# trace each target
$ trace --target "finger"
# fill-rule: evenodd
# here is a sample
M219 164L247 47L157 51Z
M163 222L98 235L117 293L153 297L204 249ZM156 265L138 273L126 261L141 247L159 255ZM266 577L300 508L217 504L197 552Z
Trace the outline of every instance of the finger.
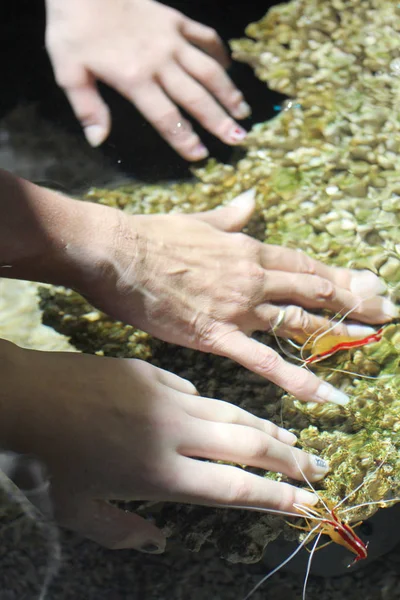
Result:
M295 444L297 440L296 436L285 429L280 427L269 421L259 418L252 414L228 402L201 397L195 398L187 395L184 399L183 406L188 414L196 418L217 423L223 423L236 424L256 429L282 442L291 446Z
M286 511L297 513L292 504L301 504L314 505L318 500L317 496L305 490L287 484L274 481L253 474L232 466L198 461L185 457L180 457L178 465L179 469L179 475L176 481L175 491L171 500L191 503L211 505L241 506Z
M241 119L247 118L251 112L250 108L244 100L242 92L237 88L229 77L217 62L202 52L190 46L186 45L177 56L178 63L183 67L185 71L203 85L230 113L234 118Z
M350 269L331 267L311 258L304 253L299 251L272 245L263 244L261 250L261 262L263 267L268 270L277 270L288 272L315 275L330 281L336 285L350 291L356 295L366 298L376 295L382 294L386 291L386 287L382 280L373 273L367 270L358 271Z
M232 145L239 143L246 137L246 131L239 126L225 111L207 91L203 86L185 72L179 64L170 62L159 74L159 80L163 88L170 98L200 122L202 126L225 143Z
M219 207L215 209L198 213L194 213L190 215L193 218L204 221L220 230L230 232L239 231L247 224L255 209L255 189L250 189L236 197L227 206Z
M188 160L199 160L208 156L208 152L191 126L183 117L175 105L155 82L149 82L139 86L125 94L136 106L143 115L169 144L182 156Z
M261 304L254 309L254 320L252 330L257 330L272 331L279 336L293 339L302 342L306 342L309 337L312 336L311 342L315 340L315 334L322 334L329 332L332 337L342 338L360 339L376 332L372 327L355 324L348 324L335 320L331 320L308 312L298 306L291 305L281 309L277 306L266 304ZM330 344L334 346L334 342Z
M317 481L323 478L329 470L329 465L319 458L292 447L253 427L194 419L188 424L185 434L186 439L182 443L178 449L180 453L187 456L215 460L222 460L255 467L282 473L295 479L313 481Z
M64 526L73 530L107 548L114 549L134 548L141 551L159 553L164 551L166 542L165 537L161 531L150 522L131 512L121 510L102 500L93 500L72 498L63 501L56 514L56 519Z
M248 337L240 331L232 331L213 344L213 352L220 355L225 356L237 362L246 368L273 382L302 401L312 401L321 403L330 402L340 405L348 404L349 399L346 395L326 382L321 381L318 377L309 371L288 363L276 352L270 348Z
M186 39L206 52L213 57L225 68L229 67L230 61L229 55L221 39L215 30L198 22L186 17L181 24L181 32Z
M96 147L103 143L109 134L111 126L111 119L109 110L98 92L94 79L88 76L85 82L78 86L65 88L64 90L75 114L82 126L86 139L92 147Z
M164 385L175 390L183 393L189 395L194 395L198 396L199 394L195 386L189 381L177 375L167 371L160 368L157 371L157 376L159 381Z

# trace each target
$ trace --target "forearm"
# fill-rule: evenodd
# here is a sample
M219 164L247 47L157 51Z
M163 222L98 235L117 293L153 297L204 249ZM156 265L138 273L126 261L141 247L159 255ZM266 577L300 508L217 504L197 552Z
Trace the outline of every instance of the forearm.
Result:
M0 276L59 284L79 288L81 280L85 280L89 284L91 278L98 277L98 270L101 266L101 242L95 243L101 226L107 221L108 214L104 214L107 208L74 200L38 186L0 170Z

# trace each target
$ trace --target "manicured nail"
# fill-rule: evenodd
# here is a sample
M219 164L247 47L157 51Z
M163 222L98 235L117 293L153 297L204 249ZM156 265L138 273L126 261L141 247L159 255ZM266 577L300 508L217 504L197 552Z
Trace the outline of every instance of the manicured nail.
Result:
M282 428L280 428L279 433L279 439L284 443L292 446L296 444L297 440L297 436L294 434Z
M140 551L148 553L156 553L160 551L160 550L159 546L151 542L149 542L140 547Z
M255 193L255 189L249 189L233 199L230 203L230 205L236 207L240 208L243 207L247 207L251 204L254 204Z
M239 126L237 125L231 129L228 135L228 139L233 143L236 143L241 141L246 137L247 133L248 132Z
M312 480L317 481L323 478L329 470L329 463L317 456L311 456L310 458L312 466L313 474Z
M347 326L347 330L348 334L350 337L359 338L363 338L373 334L377 331L373 328L368 326L364 326L353 324Z
M107 133L106 129L100 125L91 125L84 128L84 134L89 144L93 147L97 147L102 144L106 137Z
M391 319L400 317L399 316L399 310L390 300L385 298L382 303L382 314L386 317Z
M251 113L251 109L249 105L244 101L242 101L232 112L232 114L235 118L240 119L244 119L248 117Z
M366 270L360 271L353 271L350 289L353 293L363 297L368 297L382 294L386 291L387 287L383 281L376 275L370 271Z
M315 401L330 402L338 405L345 406L349 401L349 397L345 394L328 383L324 382L325 383L321 383L317 390L315 397Z
M210 155L207 149L203 144L199 143L190 151L190 157L195 160L200 160L205 158Z
M316 504L319 500L318 496L317 495L307 491L303 489L296 489L295 504L299 504L312 506Z

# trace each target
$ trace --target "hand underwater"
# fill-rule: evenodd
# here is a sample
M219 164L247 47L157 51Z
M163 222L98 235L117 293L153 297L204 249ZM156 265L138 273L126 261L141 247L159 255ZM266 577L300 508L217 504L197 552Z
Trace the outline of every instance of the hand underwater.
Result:
M246 118L250 112L241 92L236 88L224 70L230 62L222 42L214 30L191 19L176 10L152 0L50 0L46 0L47 14L46 44L53 66L57 82L64 90L90 144L97 147L107 138L110 128L110 114L96 87L96 79L106 83L133 103L143 115L175 150L185 158L192 161L204 158L209 153L176 106L180 106L201 123L203 127L227 144L236 145L247 133L233 120Z
M195 387L186 380L139 360L107 358L69 353L23 350L7 342L0 342L2 391L13 398L0 425L1 440L13 451L34 454L44 461L49 470L55 517L59 523L110 548L136 548L144 551L163 552L166 537L151 522L108 503L110 499L182 502L209 505L227 505L295 511L293 503L314 504L318 497L305 490L257 476L238 467L202 461L197 458L229 461L281 472L297 479L303 479L301 469L311 482L321 479L327 472L328 464L291 446L297 441L294 435L229 403L198 396Z
M275 330L281 336L295 339L332 328L329 320L307 311L324 309L343 314L351 311L351 318L367 323L386 323L396 316L398 310L389 300L380 296L386 288L379 278L371 272L329 267L295 250L265 244L238 232L247 223L255 207L253 191L248 191L235 199L230 205L213 211L188 215L183 214L132 216L104 207L103 222L98 223L99 241L91 240L91 248L101 247L103 265L97 282L91 280L90 285L80 289L96 306L120 320L130 323L165 341L231 358L248 369L270 380L303 401L346 403L347 397L309 371L286 361L274 350L250 337L253 332ZM374 329L359 325L347 325L343 322L334 329L333 335L357 338L370 335ZM112 221L117 216L118 222L112 235Z

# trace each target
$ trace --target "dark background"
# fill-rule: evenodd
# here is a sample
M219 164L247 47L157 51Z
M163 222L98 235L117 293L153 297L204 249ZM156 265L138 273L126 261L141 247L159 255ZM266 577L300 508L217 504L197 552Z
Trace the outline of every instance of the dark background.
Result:
M63 128L82 136L81 130L62 92L54 82L51 66L44 47L44 35L45 21L44 0L13 0L2 5L0 9L0 46L2 70L0 98L0 118L14 107L22 103L36 103L40 114ZM101 91L112 111L113 125L112 132L108 140L98 151L108 156L114 162L120 164L126 174L148 180L181 178L190 175L187 163L178 157L141 116L134 107L116 93L102 85ZM250 22L260 19L275 2L268 0L253 3L234 0L174 0L164 3L174 7L192 18L215 28L225 42L231 38L243 36L245 26ZM234 62L230 70L231 77L243 92L253 111L252 117L242 124L248 129L252 123L267 120L273 113L273 106L282 101L282 97L268 90L265 85L257 80L249 66ZM222 161L231 159L232 150L206 132L196 123L195 127L213 156Z

